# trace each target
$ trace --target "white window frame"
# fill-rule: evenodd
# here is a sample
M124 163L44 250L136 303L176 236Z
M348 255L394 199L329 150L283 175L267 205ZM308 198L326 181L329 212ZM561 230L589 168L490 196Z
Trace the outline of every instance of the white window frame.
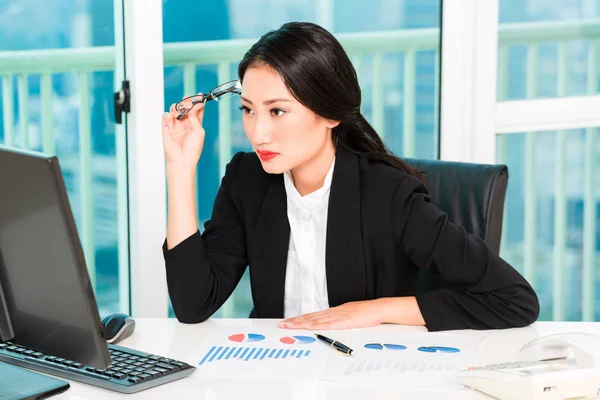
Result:
M524 100L497 100L498 18L499 0L443 0L441 120L441 159L468 162L495 163L495 135L519 132L573 129L600 126L600 95L559 97Z
M124 16L126 76L130 83L131 97L131 112L126 115L128 152L129 205L131 313L134 317L168 317L168 296L163 257L161 247L166 235L166 186L164 156L161 131L161 120L164 109L164 88L162 6L162 0L124 0Z
M495 138L491 133L495 132L495 121L497 61L498 15L498 0L443 0L442 17L442 35L441 90L440 159L454 161L492 163L495 155Z
M496 93L499 25L498 20L499 0L444 0L442 59L441 158L454 161L497 163L495 147L497 135L538 132L600 127L600 95L573 96L499 101ZM594 264L594 224L584 224L583 297L583 320L594 320L595 313ZM525 195L525 207L530 209L525 222L525 257L524 276L535 286L535 217L531 209L535 209L535 194L530 190ZM564 320L564 270L561 260L564 255L564 245L554 249L553 320ZM587 203L594 203L594 168L586 164L586 185L589 189L585 194ZM587 135L586 157L593 160L593 135ZM593 207L586 207L584 221L593 221L597 218ZM564 203L554 213L565 225L566 213ZM595 68L599 60L597 53L588 60L590 69ZM565 234L563 230L554 236L559 243L565 243ZM534 135L528 135L527 146L535 146ZM565 170L564 163L558 162L556 168L561 171ZM564 176L555 184L564 186ZM530 175L533 168L530 163L528 169Z

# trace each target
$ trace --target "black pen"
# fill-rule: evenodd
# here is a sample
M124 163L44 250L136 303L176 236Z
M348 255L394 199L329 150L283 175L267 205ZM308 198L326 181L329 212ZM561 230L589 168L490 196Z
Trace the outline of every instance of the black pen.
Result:
M338 351L348 356L354 355L353 354L353 350L349 347L337 341L319 334L315 334L316 338L321 341L328 344L333 348Z

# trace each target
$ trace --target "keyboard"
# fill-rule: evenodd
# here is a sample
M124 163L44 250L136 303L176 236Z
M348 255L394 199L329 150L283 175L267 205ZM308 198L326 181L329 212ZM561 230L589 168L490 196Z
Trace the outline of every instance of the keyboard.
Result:
M196 368L184 362L171 359L115 345L108 345L112 360L110 366L106 369L99 369L76 362L34 351L26 347L10 342L0 343L0 360L5 362L52 375L122 393L134 393L188 376L194 372Z

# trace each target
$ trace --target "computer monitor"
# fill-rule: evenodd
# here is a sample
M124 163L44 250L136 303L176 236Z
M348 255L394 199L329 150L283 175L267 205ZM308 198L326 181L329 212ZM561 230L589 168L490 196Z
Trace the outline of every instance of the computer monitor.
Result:
M0 145L0 342L9 340L37 351L75 361L101 369L106 368L111 361L81 245L67 195L57 157L34 152L15 150Z

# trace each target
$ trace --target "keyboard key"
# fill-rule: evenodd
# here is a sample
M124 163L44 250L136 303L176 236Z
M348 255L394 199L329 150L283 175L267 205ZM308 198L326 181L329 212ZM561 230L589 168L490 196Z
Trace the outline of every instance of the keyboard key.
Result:
M179 367L172 365L164 363L160 363L155 366L161 368L171 371L179 369Z
M113 378L119 379L121 380L126 378L128 376L125 374L121 373L117 373L113 375Z
M170 362L171 365L174 365L179 367L183 369L184 368L187 366L188 366L188 364L181 362L175 361Z
M171 370L166 369L158 367L155 367L154 370L159 372L163 374L167 374L171 372Z
M146 374L140 374L138 377L144 380L151 379L152 377L152 375Z
M133 383L138 383L143 381L144 380L138 377L131 377L127 380Z
M162 376L162 373L158 371L154 370L148 370L144 373L151 375L153 377L157 377Z

